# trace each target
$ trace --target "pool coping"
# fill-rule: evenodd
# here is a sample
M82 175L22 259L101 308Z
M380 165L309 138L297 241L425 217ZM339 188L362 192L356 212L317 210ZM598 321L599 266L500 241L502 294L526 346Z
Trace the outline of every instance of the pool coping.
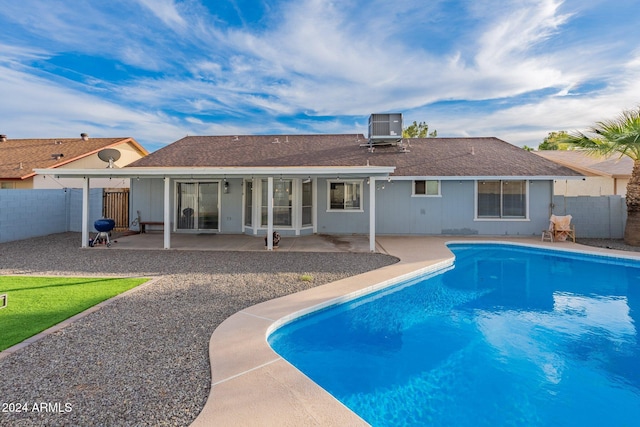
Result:
M191 426L226 425L327 425L365 426L367 423L271 349L267 342L268 334L284 323L322 308L350 299L426 272L445 268L453 262L453 255L446 245L450 243L505 243L589 254L604 255L640 260L640 254L634 255L628 252L591 247L569 242L541 242L534 237L497 238L378 236L377 251L397 257L400 262L385 267L249 307L236 313L227 319L214 331L209 344L211 371L211 389L206 405Z

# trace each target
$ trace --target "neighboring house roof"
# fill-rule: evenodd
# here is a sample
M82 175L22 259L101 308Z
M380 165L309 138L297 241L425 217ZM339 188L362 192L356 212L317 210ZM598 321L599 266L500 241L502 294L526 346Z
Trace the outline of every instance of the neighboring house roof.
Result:
M188 136L128 165L134 167L256 167L319 166L396 166L395 176L431 176L436 177L455 176L582 176L577 172L542 158L497 138L419 138L403 140L404 153L398 146L375 146L372 153L368 148L368 140L361 134L337 134L331 135L248 135L226 136Z
M50 169L59 167L94 154L103 149L117 146L126 143L130 144L144 156L149 152L133 139L129 137L109 138L93 138L85 139L81 138L26 139L8 139L0 141L0 179L26 179L35 175L34 169Z
M627 156L613 155L609 156L595 155L582 150L543 150L534 152L540 156L570 168L583 174L597 176L606 176L614 178L630 178L633 170L633 160Z

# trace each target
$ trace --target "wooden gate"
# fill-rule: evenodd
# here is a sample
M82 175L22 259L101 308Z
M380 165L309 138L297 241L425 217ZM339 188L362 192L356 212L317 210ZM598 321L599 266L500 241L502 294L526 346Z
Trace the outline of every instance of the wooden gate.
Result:
M124 231L129 229L129 188L124 188L122 189L103 189L103 217L113 219L115 222L115 231Z

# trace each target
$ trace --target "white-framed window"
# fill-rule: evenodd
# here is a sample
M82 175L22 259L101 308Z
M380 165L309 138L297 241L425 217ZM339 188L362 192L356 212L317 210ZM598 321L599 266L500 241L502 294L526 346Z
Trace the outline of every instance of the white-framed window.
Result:
M351 211L362 212L363 210L362 200L363 188L363 180L336 180L334 181L328 181L328 211Z
M254 185L253 180L245 180L244 183L245 187L245 191L244 195L245 199L244 222L244 226L253 227L253 191Z
M440 196L440 181L436 180L413 180L412 193L413 196Z
M310 179L302 181L302 204L301 209L302 213L301 218L301 225L304 227L308 227L313 225L313 185Z
M526 180L483 180L477 182L476 191L477 199L477 209L476 211L478 219L527 219L528 183Z
M291 227L293 224L293 181L290 179L281 179L279 180L274 180L273 187L273 225L279 227ZM261 189L261 226L265 228L268 224L268 187L267 180L263 178Z

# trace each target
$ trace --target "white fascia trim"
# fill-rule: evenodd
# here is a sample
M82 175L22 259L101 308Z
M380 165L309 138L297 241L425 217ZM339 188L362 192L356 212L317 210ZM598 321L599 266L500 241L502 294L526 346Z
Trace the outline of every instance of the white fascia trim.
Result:
M396 181L403 180L419 180L442 181L464 181L487 180L518 180L541 181L545 181L563 179L569 179L582 180L585 176L568 176L570 177L562 176L398 176L392 175L391 179Z
M41 175L52 175L60 177L157 177L189 178L203 176L246 176L250 175L255 177L268 176L298 177L303 176L328 177L367 176L380 175L385 176L393 173L396 167L376 166L358 166L314 167L192 167L180 168L166 167L130 167L115 169L34 169L35 173Z

